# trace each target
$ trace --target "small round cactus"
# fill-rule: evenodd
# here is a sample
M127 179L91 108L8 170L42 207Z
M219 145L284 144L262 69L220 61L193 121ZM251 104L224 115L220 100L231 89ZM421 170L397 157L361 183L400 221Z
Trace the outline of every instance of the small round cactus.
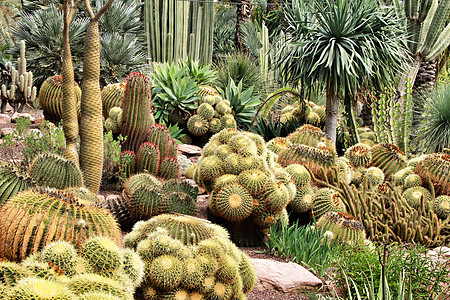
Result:
M122 262L122 257L120 249L116 244L109 239L104 237L96 236L91 238L82 245L82 255L90 264L98 274L108 274L113 272L121 266Z

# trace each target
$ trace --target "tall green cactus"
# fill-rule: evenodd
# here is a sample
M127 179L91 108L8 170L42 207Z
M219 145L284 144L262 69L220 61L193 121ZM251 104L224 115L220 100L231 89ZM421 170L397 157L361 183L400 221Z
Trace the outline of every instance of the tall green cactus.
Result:
M89 0L84 0L85 6L90 19L86 33L84 49L83 70L83 83L81 105L80 136L80 166L83 172L86 186L91 192L97 193L99 189L102 175L103 157L103 138L102 107L101 94L99 81L100 73L100 48L99 19L109 8L115 0L109 0L94 14Z
M214 8L214 2L208 2L205 3L173 0L146 0L144 5L145 17L145 23L146 37L148 46L148 55L153 61L162 62L169 62L184 60L189 57L195 61L199 61L203 63L210 63L212 59L213 40Z
M410 34L408 45L410 54L414 59L413 63L404 75L399 82L398 89L401 97L404 96L406 79L411 77L411 85L414 86L415 79L420 66L422 62L427 62L432 60L446 49L450 44L450 24L449 20L450 14L450 1L428 0L404 0L404 10L407 21L407 29Z
M380 101L372 101L372 116L374 124L374 128L378 141L382 143L388 143L397 145L403 152L408 153L409 148L412 120L412 86L410 78L406 80L405 93L403 96L403 106L399 103L395 103L393 94L380 94Z
M123 146L122 150L128 150L137 152L141 144L145 142L148 130L155 122L153 117L152 110L151 94L150 85L147 77L139 72L132 72L127 76L125 83L125 89L122 107L123 111L122 128L121 132L123 136L128 136Z

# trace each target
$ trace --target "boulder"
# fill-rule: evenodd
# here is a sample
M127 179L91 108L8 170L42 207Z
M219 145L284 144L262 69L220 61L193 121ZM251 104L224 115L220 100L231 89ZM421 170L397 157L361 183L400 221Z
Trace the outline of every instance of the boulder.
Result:
M11 123L11 117L5 114L0 114L0 124L6 124Z
M256 271L257 277L256 289L274 289L282 291L286 293L298 291L300 289L304 289L318 287L322 286L322 281L306 269L298 264L291 262L286 263L265 259L250 259Z
M32 122L36 119L33 117L28 113L17 113L17 112L13 114L11 118L11 122L16 123L16 120L21 117L25 117L30 119L31 123Z

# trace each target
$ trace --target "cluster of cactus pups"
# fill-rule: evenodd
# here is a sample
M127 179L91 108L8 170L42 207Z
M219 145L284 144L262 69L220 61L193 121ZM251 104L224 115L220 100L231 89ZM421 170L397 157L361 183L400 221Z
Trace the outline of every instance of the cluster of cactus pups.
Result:
M61 241L56 241L47 245L40 251L31 255L19 263L4 261L0 262L0 299L12 299L23 300L35 299L86 300L91 299L102 300L125 300L132 299L135 289L142 282L144 274L144 263L136 252L131 249L120 248L110 239L99 236L93 236L77 248L69 242Z
M228 100L224 100L220 95L207 95L202 97L202 98L197 109L197 113L190 117L187 122L187 131L194 136L203 136L209 133L214 134L225 128L236 128L236 122L232 113L232 109Z
M256 281L256 274L248 256L240 250L230 241L227 231L217 225L193 217L172 215L160 215L149 220L136 223L132 231L124 239L124 246L135 250L141 256L145 266L144 279L136 294L136 299L246 299L245 294L252 289Z

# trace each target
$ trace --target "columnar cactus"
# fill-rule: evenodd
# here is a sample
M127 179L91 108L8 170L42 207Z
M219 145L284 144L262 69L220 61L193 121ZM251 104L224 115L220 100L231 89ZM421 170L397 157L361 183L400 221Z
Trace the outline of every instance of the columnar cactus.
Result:
M141 144L145 142L147 137L147 131L155 122L153 117L152 110L151 95L150 84L146 76L138 72L132 72L127 77L125 81L125 89L122 107L123 113L122 122L122 127L121 134L128 137L122 147L123 150L128 150L137 152Z
M2 83L0 91L1 99L1 113L5 113L6 104L8 101L15 111L21 112L26 103L33 103L36 97L36 88L33 84L33 75L31 71L29 72L26 71L25 44L25 40L20 40L20 55L18 59L18 69L17 69L9 63L6 64L6 72L9 72L8 81L3 82L3 77L2 79Z

